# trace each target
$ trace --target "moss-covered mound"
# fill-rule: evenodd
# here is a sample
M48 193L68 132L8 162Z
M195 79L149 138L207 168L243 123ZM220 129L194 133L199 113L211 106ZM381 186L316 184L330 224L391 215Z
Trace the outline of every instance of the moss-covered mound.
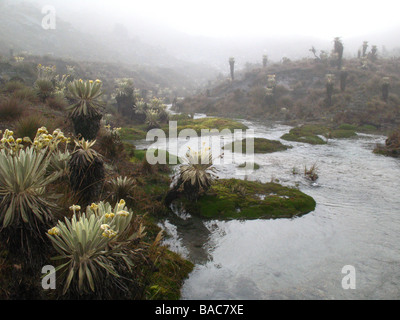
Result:
M191 119L187 119L177 118L177 135L181 130L188 129L194 129L199 136L202 129L210 130L215 129L221 131L224 129L228 129L233 132L236 129L245 130L249 128L241 123L237 121L231 119L219 118L209 118ZM146 124L142 124L127 128L127 127L121 129L120 134L122 140L139 140L146 139L147 132L148 132ZM169 136L169 124L163 124L160 129L162 129L167 137ZM170 120L174 120L173 118Z
M216 129L220 131L224 129L228 129L232 131L236 129L245 130L249 128L241 123L237 121L231 119L221 118L201 118L197 119L179 119L177 122L178 128L178 135L181 130L186 129L194 129L199 135L202 129ZM162 128L168 135L168 126Z
M157 271L153 272L149 280L149 284L147 288L147 299L152 300L176 300L180 299L181 295L180 289L183 284L184 280L188 277L189 273L194 269L194 264L184 259L177 254L164 248L158 253L160 257L157 261L156 265Z
M279 141L275 140L271 140L263 138L254 138L254 153L269 153L286 150L291 147L283 144ZM232 150L232 152L240 152L239 150L235 150L235 143L233 142L228 144L223 147L226 150ZM241 140L241 152L243 153L247 153L247 148L246 139Z
M302 125L304 126L297 127L290 130L289 133L283 135L281 138L285 140L291 141L302 142L312 144L325 144L328 142L319 136L322 136L328 138L332 138L336 139L341 138L348 138L356 136L355 127L351 126L341 126L337 128L331 128L321 125Z
M179 199L184 209L189 213L212 219L254 219L289 218L306 214L315 209L316 203L313 198L294 188L287 187L274 183L264 183L234 179L221 179L214 184L207 193L201 196L197 202L190 202L183 199Z

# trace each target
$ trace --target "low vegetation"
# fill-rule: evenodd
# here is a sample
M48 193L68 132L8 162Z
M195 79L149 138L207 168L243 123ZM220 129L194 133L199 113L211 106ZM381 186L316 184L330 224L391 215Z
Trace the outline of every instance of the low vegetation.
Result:
M263 138L253 138L255 139L250 140L254 142L254 147L253 149L254 153L269 153L286 150L291 147L283 144L279 141L275 140L271 140ZM237 142L233 142L222 147L226 150L230 150L234 152L238 152L247 153L247 146L246 139L245 139L241 141L239 147L240 145L239 150L235 150L235 144L236 146Z
M245 130L249 128L238 121L230 119L220 118L209 118L189 119L185 117L171 117L170 120L173 121L177 121L177 132L178 136L182 130L187 129L194 130L198 135L202 134L202 130L205 130L203 134L214 134L210 129L214 129L220 132L225 129L229 130L233 133L235 129ZM121 139L126 140L139 140L146 139L147 131L147 125L136 125L133 127L123 127L121 130ZM158 127L163 130L166 136L169 137L169 126L165 124Z
M357 127L347 125L343 125L336 128L330 128L326 126L322 125L313 125L303 125L299 127L296 127L290 130L289 133L283 135L281 138L285 140L291 141L302 142L310 144L326 144L328 139L350 138L357 135L355 131Z
M210 219L261 219L290 218L302 215L314 210L316 204L313 198L294 188L286 187L276 183L264 183L234 179L221 179L216 182L205 194L200 197L196 203L182 199L178 200L180 204L188 212Z

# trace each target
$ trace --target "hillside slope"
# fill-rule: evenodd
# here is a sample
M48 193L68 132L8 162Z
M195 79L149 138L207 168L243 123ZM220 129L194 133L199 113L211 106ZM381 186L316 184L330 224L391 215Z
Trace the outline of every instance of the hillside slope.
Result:
M183 87L190 91L206 83L208 79L215 76L216 71L209 67L180 60L170 55L162 48L144 43L136 38L130 38L122 33L118 33L118 29L108 34L99 33L93 36L94 30L85 30L77 29L72 25L57 16L55 30L46 30L42 28L42 20L45 15L41 13L41 8L32 4L6 1L1 3L0 18L0 54L7 56L11 54L18 55L44 55L62 58L67 60L80 61L110 63L128 66L138 74L145 73L143 77L154 84L163 85L162 83L168 82L169 86Z
M233 81L226 79L219 80L210 86L201 94L188 98L180 105L181 111L190 112L200 112L210 114L257 119L293 120L306 121L325 121L341 123L368 124L378 127L397 127L400 123L400 58L383 59L379 58L375 61L366 58L362 59L355 58L343 60L343 69L339 70L332 59L323 60L305 59L297 61L286 61L261 68L256 68L249 71L238 73ZM387 77L389 84L389 94L386 102L382 95L382 80ZM327 77L331 73L333 88L330 102L328 101L327 90ZM343 74L347 74L346 81L340 79ZM271 87L270 81L274 76L275 81ZM344 89L340 86L345 83Z

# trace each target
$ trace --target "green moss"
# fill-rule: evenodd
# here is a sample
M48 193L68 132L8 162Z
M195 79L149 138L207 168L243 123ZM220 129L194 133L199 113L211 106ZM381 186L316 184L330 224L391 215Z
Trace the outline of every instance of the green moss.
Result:
M264 183L234 179L224 179L218 181L211 187L209 191L198 199L197 203L190 202L183 199L179 200L185 209L190 213L199 215L205 218L216 219L259 219L282 218L289 218L305 214L315 209L316 204L313 198L296 189L283 186L276 183Z
M348 138L352 137L357 136L356 132L354 130L340 129L335 129L330 131L326 134L324 134L326 137L331 138L337 139L344 138Z
M292 141L302 142L312 144L326 144L327 142L319 136L324 136L327 138L333 138L337 139L342 138L348 138L353 137L357 135L355 131L356 126L345 124L343 124L337 128L330 128L326 126L320 125L305 125L291 129L288 133L283 135L281 138L285 140Z
M245 130L249 128L241 123L237 121L231 119L221 118L202 118L198 119L186 119L178 120L177 124L178 134L181 130L186 129L194 129L199 135L202 129L216 129L220 131L224 129L228 129L232 131L236 129ZM168 127L162 128L168 135Z
M160 254L160 258L157 261L156 265L157 271L152 274L150 279L150 283L147 288L147 299L156 300L178 300L180 297L180 290L184 280L186 279L194 267L193 263L183 259L177 254L169 250L165 250Z
M281 138L285 140L290 141L302 142L312 144L314 145L319 144L326 144L326 141L317 136L311 135L313 136L300 136L290 133L286 133L288 134L284 134Z
M357 129L356 130L363 133L373 133L378 131L377 127L376 127L372 125L364 125L357 127Z
M146 176L144 185L142 187L145 192L149 195L165 195L168 191L170 186L171 180L168 173L159 173L155 174L150 174Z
M343 130L353 130L353 131L357 130L358 126L350 124L345 123L340 125L336 128L338 129Z
M131 127L127 128L125 127L120 129L120 136L121 140L141 140L146 138L147 133L146 128L144 125L140 125L140 126Z
M238 121L222 118L202 118L198 119L177 119L177 135L181 130L188 129L194 129L199 136L202 129L216 129L220 131L224 129L228 129L232 131L236 129L244 130L249 128ZM138 126L127 128L121 128L120 135L122 140L139 140L146 139L147 132L146 125L138 125ZM163 130L167 138L169 135L169 125L165 124L159 129Z
M283 144L279 141L275 140L271 140L263 138L254 138L254 153L269 153L286 150L290 147ZM241 147L242 153L246 153L247 152L247 148L246 139L241 140ZM233 152L237 152L234 147L236 143L231 143L226 145L222 148L232 150Z

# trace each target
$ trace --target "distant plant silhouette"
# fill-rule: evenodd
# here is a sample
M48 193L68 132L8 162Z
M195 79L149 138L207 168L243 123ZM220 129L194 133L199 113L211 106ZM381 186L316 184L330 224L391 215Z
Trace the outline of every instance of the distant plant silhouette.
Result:
M390 82L390 78L388 77L383 77L382 80L381 91L382 89L382 99L386 102L388 101L389 93Z
M339 70L340 70L342 66L342 62L343 52L344 48L342 43L339 37L336 37L334 40L334 51L337 55L338 59L337 64Z
M377 52L378 50L376 45L373 45L371 49L370 56L370 60L374 62L377 60L378 56L377 57Z
M268 56L265 54L264 54L262 59L263 67L265 68L267 65L268 60Z
M234 57L230 57L229 59L230 71L231 79L233 82L234 78L234 67L235 61Z
M334 85L334 75L332 74L327 74L326 77L326 86L327 102L327 106L331 106L332 104L332 97Z
M364 41L362 47L362 56L365 57L366 55L367 50L368 46L368 41Z
M122 114L123 116L128 117L132 119L134 115L134 110L133 106L135 105L136 101L136 99L134 94L133 81L129 80L122 84L121 88L118 88L117 91L115 98L117 102L117 106L118 112Z

